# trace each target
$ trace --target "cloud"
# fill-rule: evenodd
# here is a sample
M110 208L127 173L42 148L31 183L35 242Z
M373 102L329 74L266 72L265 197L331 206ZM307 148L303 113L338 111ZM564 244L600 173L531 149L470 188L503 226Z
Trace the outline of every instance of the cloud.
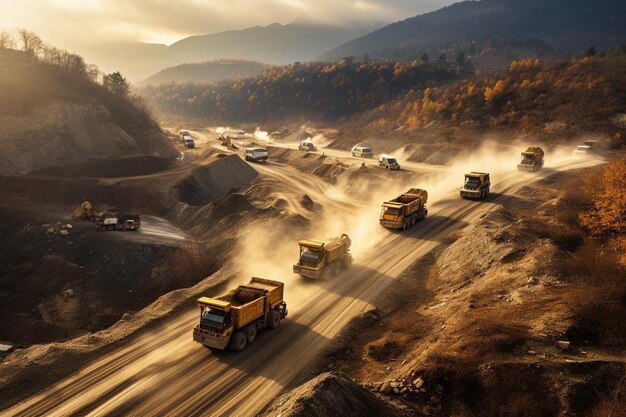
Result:
M44 39L61 47L72 49L91 44L127 40L170 43L187 36L212 33L274 23L288 23L298 19L332 24L388 22L406 18L451 4L452 0L233 0L80 0L38 0L22 1L0 0L0 28L26 27L39 33Z

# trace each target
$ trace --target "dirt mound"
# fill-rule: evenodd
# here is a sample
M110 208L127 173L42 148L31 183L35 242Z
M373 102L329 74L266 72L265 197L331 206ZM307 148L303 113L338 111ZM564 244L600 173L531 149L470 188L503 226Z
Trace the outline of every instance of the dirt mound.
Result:
M67 178L90 177L100 177L105 178L128 177L152 174L173 168L176 164L175 159L143 155L141 156L135 156L104 160L103 159L91 160L83 163L60 166L55 166L33 171L28 174L35 175Z
M206 256L206 249L193 241L182 237L174 238L171 232L155 218L147 216L140 232L97 232L92 222L68 219L71 208L25 204L11 200L11 205L0 200L0 325L3 337L20 346L68 339L88 331L95 331L109 326L121 318L129 310L136 311L164 293L178 288L191 286L215 270L215 258Z
M229 192L245 186L258 176L258 172L236 155L217 159L207 165L195 168L191 171L190 175L177 183L173 188L173 192L181 201L191 205L204 205L216 201Z
M287 393L276 400L262 416L303 417L328 416L361 417L397 417L405 415L389 405L367 390L355 384L342 375L330 373L324 373Z

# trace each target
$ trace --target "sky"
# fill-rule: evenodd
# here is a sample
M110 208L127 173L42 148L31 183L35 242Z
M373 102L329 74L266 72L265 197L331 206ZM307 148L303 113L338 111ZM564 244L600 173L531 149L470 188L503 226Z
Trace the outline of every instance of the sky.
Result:
M313 21L336 24L357 23L388 23L438 9L455 2L454 0L0 0L0 28L7 30L24 27L38 33L46 42L65 49L80 49L86 46L122 41L138 41L170 44L187 36L220 32L226 30L241 29L257 25L266 25L277 22L284 24L299 20Z

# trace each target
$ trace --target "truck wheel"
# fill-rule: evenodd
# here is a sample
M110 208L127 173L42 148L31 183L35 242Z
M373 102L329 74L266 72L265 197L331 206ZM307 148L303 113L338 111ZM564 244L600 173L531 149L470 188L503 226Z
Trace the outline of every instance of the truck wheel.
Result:
M343 259L342 263L342 267L346 270L350 268L352 264L352 258L349 256L347 256Z
M486 196L487 198L490 194L490 189L491 188L487 187L486 192Z
M276 310L271 310L268 315L268 325L271 329L275 329L279 326L280 322L280 313Z
M112 225L108 225L107 228L107 230L112 231L116 228Z
M244 350L247 344L247 337L245 333L241 331L235 331L231 337L228 347L232 350L238 352L240 352Z
M257 334L257 328L254 324L250 324L244 328L244 332L246 333L247 343L248 344L250 344L254 342L256 338Z

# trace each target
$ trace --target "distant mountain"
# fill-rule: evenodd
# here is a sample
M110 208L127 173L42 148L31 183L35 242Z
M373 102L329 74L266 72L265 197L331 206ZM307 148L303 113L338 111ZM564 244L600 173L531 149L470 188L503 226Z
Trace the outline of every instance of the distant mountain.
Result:
M254 76L258 75L269 66L260 62L243 60L216 60L199 63L184 64L162 70L143 81L140 85L156 85L171 82L179 83L186 82L215 82L230 79L238 79L250 76Z
M623 19L626 15L626 2L621 0L483 0L460 2L433 12L421 15L391 24L329 51L320 57L325 60L335 60L346 56L399 59L413 59L429 51L445 50L454 44L464 44L468 48L477 41L481 51L512 42L517 45L540 40L559 50L561 54L569 52L578 52L593 45L600 50L626 41L626 26Z
M119 70L133 82L138 82L165 68L187 63L193 63L219 59L241 59L257 61L272 64L284 64L315 59L322 53L364 34L382 25L363 25L341 26L320 25L306 22L295 22L284 25L276 23L266 26L257 26L246 29L229 31L206 35L188 37L169 46L143 43L122 43L103 45L85 53L85 57L107 71Z

